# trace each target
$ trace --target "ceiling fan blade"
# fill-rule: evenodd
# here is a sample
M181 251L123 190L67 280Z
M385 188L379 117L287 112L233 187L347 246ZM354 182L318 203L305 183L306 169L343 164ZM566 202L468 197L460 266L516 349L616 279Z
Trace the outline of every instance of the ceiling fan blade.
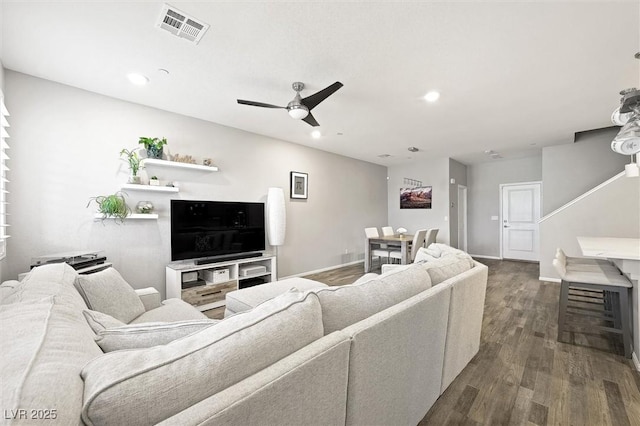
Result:
M314 94L302 99L302 103L310 110L312 109L324 100L343 86L343 84L339 82L336 82L324 89Z
M281 109L286 109L286 107L278 106L275 105L258 102L244 100L238 99L237 101L239 105L240 104L252 106Z
M306 117L301 120L304 121L314 127L318 127L319 125L319 124L316 120L310 112Z

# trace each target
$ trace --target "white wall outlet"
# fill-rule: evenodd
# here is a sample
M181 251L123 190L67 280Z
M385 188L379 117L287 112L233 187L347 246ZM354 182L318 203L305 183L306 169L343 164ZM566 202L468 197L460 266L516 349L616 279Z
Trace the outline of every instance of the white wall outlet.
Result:
M491 220L494 221L498 221L499 219L499 217L494 215L492 217L491 215Z

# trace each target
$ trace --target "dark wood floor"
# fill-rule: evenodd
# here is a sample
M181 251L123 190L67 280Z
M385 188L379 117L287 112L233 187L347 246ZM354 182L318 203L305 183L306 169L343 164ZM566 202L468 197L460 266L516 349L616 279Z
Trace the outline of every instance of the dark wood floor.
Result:
M619 337L602 334L565 333L565 339L575 344L556 342L559 284L538 281L538 264L521 262L488 260L480 259L490 267L480 351L433 406L419 425L474 424L499 425L640 425L640 376L630 361L621 356L621 343ZM361 264L304 277L335 285L349 284L363 274Z

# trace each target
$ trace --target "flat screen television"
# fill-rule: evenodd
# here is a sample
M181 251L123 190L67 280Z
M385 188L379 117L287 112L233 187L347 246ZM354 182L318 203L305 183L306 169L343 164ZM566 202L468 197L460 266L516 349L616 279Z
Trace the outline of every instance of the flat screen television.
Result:
M252 202L203 201L185 200L171 200L171 257L173 261L188 259L230 257L236 254L260 252L265 249L265 203Z

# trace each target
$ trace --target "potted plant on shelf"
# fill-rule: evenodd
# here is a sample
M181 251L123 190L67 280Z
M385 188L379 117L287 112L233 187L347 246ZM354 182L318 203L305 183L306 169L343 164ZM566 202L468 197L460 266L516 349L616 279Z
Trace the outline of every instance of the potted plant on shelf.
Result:
M149 181L149 184L152 186L159 186L159 181L157 177L158 176L152 176Z
M163 155L163 146L167 144L166 138L158 139L160 138L139 137L139 144L143 144L145 148L147 153L147 157L153 159L162 159Z
M102 214L102 219L111 218L116 219L116 222L123 222L126 217L131 213L131 209L127 205L124 197L125 193L119 191L111 195L91 197L87 205L88 208L92 201L95 201L98 206L98 213Z
M121 157L128 162L131 174L129 178L128 182L134 184L140 184L140 176L138 176L138 172L140 167L140 159L135 149L130 150L122 149L120 153Z

